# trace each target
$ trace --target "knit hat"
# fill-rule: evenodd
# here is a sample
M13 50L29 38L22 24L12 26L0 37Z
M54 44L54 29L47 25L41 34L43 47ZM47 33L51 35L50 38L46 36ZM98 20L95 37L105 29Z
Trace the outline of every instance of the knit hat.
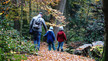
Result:
M59 30L64 30L62 25L61 27L60 25Z
M53 27L51 25L49 29L52 30L53 30Z
M41 13L40 11L39 14L43 15L42 11Z

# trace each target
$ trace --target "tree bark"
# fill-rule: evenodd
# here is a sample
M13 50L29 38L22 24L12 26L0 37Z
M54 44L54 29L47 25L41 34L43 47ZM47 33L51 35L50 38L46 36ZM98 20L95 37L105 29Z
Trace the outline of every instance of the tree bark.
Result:
M31 0L29 0L29 22L31 19Z
M14 29L18 30L19 32L20 30L20 21L17 19L15 19L14 22Z
M62 13L64 13L65 6L66 4L66 0L61 0L59 4L58 3L58 8L57 9ZM58 27L54 27L54 32L56 37L57 37L57 33L59 30L59 28ZM56 23L57 25L62 23L58 21Z
M23 18L23 0L21 0L21 19L20 24L21 22L20 27L20 42L21 40L22 34L22 30Z
M59 8L58 8L61 13L64 13L65 6L66 4L66 0L61 0L59 4Z
M104 49L102 61L108 61L108 6L107 8L108 4L108 0L103 0L103 10L104 14L105 18L104 16L105 24L105 36Z
M29 0L29 24L31 20L31 0ZM32 38L31 35L30 34L30 38L31 36L30 41L31 39Z

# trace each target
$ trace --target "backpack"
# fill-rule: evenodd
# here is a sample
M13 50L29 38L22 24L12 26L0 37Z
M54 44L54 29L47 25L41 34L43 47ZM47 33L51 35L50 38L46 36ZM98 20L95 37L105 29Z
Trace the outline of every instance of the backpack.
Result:
M33 29L32 30L34 20L33 20L29 30L29 34L33 35L34 32Z
M39 17L36 19L34 19L33 26L34 29L39 29L41 25L41 21Z

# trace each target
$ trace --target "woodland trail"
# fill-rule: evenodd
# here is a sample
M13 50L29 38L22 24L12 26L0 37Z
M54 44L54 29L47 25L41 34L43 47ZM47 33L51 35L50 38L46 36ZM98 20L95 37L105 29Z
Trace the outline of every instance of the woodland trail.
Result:
M67 53L68 52L62 52L58 51L60 52L56 51L53 51L53 49L50 51L48 51L48 47L46 43L44 42L42 43L41 43L40 47L40 51L38 51L39 56L38 54L38 56L30 55L27 60L23 60L26 61L95 61L95 60L90 58L76 55ZM64 48L65 48L65 47L64 46Z

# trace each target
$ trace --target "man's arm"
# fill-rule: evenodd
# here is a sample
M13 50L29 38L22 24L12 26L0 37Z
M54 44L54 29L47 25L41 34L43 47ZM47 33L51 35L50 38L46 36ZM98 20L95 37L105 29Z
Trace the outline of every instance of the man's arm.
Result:
M47 27L45 23L44 19L42 19L42 23L44 27L45 31L46 33L47 31Z
M30 22L30 29L32 27L33 17L32 20Z

